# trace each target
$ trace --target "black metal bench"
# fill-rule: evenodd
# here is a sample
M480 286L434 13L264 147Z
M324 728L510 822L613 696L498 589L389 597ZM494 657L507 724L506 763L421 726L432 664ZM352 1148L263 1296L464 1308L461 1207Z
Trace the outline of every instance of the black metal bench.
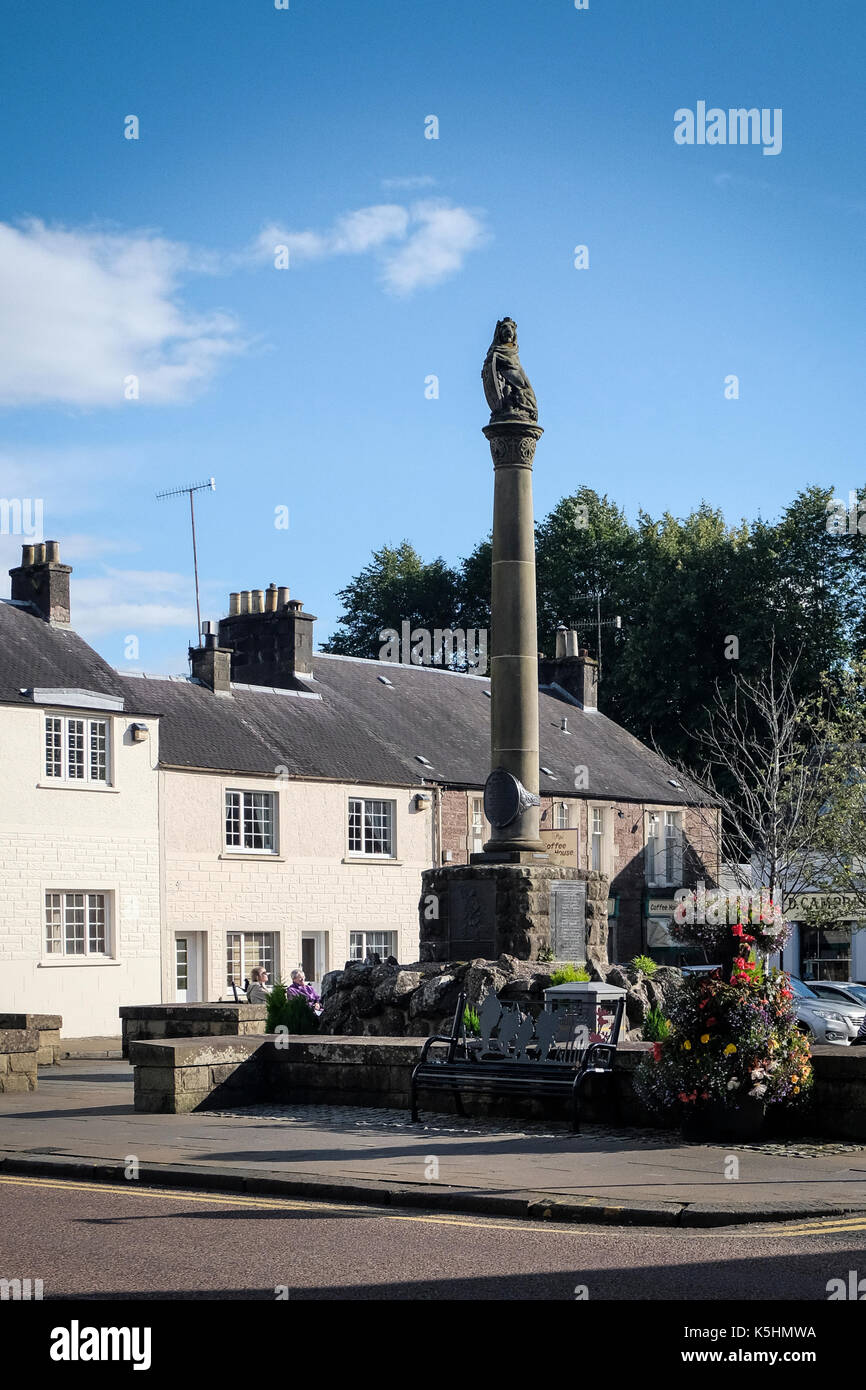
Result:
M434 1035L425 1040L419 1060L412 1072L410 1094L412 1122L418 1122L418 1091L447 1090L453 1094L457 1113L464 1116L463 1094L520 1094L538 1098L546 1096L570 1099L573 1131L578 1132L581 1093L590 1075L611 1075L625 1000L615 1003L609 1022L609 1041L593 1040L585 1015L569 1011L543 1012L537 1018L521 1013L517 1005L501 1005L495 995L488 995L479 1013L481 1036L478 1040L467 1037L464 1021L466 995L460 994L450 1034Z

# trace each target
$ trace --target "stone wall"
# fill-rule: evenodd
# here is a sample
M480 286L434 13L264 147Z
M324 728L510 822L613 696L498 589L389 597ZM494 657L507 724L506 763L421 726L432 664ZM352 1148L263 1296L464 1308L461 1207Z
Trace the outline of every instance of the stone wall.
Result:
M606 965L608 877L598 872L541 863L535 864L494 864L448 865L423 872L419 907L421 959L425 961L448 961L464 952L463 942L470 940L475 949L465 949L465 955L491 953L512 955L521 960L537 960L539 949L550 947L550 884L559 881L584 881L586 885L586 956Z
M470 1006L477 1009L490 992L495 992L503 1002L518 1002L523 1009L538 1013L557 963L541 965L503 954L495 961L478 959L460 963L421 962L403 967L394 959L351 962L342 970L326 974L322 986L323 1012L319 1031L333 1035L408 1037L449 1031L460 992L465 993ZM678 971L662 966L651 979L632 968L609 967L604 972L592 971L594 977L628 990L624 1031L639 1031L650 1006L664 1007L682 978Z
M35 1028L1 1028L0 1033L0 1093L21 1093L37 1090L37 1059L39 1048L39 1031Z
M57 1065L61 1064L62 1052L60 1037L63 1018L59 1015L37 1014L0 1014L0 1030L36 1030L38 1034L37 1061L38 1066Z
M128 1057L130 1043L139 1040L188 1037L265 1035L267 1005L227 1002L159 1005L128 1005L118 1009L122 1024L122 1056Z
M238 1038L186 1039L131 1043L130 1059L135 1069L135 1110L183 1114L200 1109L236 1108L260 1102L370 1106L409 1111L409 1080L423 1043L423 1038L317 1038L295 1035ZM803 1135L860 1141L866 1139L866 1050L819 1046L812 1051L816 1082L813 1109L788 1127ZM614 1072L618 1110L613 1112L604 1078L590 1078L581 1112L589 1122L661 1127L666 1120L648 1112L634 1095L634 1072L651 1044L625 1042L617 1050ZM517 1096L483 1097L465 1097L467 1114L567 1119L566 1101ZM420 1092L420 1112L454 1113L453 1098L445 1092ZM32 1088L19 1083L11 1089L35 1089L35 1063Z

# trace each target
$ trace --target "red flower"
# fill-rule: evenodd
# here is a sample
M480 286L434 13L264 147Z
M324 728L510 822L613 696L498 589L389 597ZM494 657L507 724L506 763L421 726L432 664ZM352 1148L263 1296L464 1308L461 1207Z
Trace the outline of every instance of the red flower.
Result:
M731 926L732 934L736 937L743 937L743 926L738 923Z
M706 1020L706 1023L708 1027L716 1024L718 1020L714 1017Z
M661 1059L662 1051L661 1043L657 1041L653 1045L653 1053L654 1061L658 1063Z

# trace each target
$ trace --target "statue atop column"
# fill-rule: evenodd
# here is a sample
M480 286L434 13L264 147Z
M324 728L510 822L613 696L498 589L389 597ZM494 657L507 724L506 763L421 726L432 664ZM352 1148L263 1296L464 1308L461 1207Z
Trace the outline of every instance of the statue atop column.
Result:
M482 369L482 379L486 398L491 410L491 423L514 421L536 423L538 419L538 407L534 392L519 360L516 323L510 318L504 318L497 323L493 339Z

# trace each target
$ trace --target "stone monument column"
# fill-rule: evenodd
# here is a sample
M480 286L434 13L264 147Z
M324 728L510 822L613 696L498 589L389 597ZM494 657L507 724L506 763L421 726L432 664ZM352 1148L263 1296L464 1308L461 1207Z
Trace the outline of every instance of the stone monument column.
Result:
M539 835L539 711L532 466L536 444L542 433L535 395L519 361L515 323L507 318L499 321L481 373L492 416L483 431L489 442L494 465L494 504L491 627L491 770L484 789L484 807L493 831L482 852L470 855L469 864L438 864L423 872L419 916L421 961L465 962L515 956L520 960L536 960L542 948L567 951L566 960L585 958L600 970L606 963L608 881L601 873L550 863Z
M536 444L542 433L535 396L519 361L516 326L510 318L499 321L481 374L491 412L490 422L484 429L494 463L494 501L490 656L491 678L491 774L485 792L485 809L492 826L492 836L484 847L484 859L520 861L523 856L534 858L545 851L539 835L539 713L534 517L532 495L532 467Z

